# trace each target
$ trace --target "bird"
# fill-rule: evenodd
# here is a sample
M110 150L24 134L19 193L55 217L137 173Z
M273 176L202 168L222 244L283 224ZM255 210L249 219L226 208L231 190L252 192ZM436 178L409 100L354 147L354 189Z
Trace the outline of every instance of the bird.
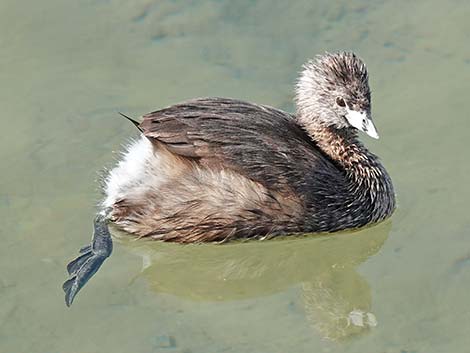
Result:
M266 239L286 234L332 232L357 228L382 221L391 215L395 208L395 195L391 178L377 156L370 152L359 140L358 130L378 140L378 133L371 116L371 96L367 67L353 51L320 54L303 65L296 85L295 100L296 110L293 114L268 106L235 99L214 97L193 99L143 115L141 123L125 116L137 126L141 135L127 147L117 164L103 179L103 197L94 221L94 230L91 244L82 248L78 257L68 264L69 279L63 284L66 305L70 306L77 294L112 252L112 240L109 228L110 223L138 237L179 243L224 242L236 239Z

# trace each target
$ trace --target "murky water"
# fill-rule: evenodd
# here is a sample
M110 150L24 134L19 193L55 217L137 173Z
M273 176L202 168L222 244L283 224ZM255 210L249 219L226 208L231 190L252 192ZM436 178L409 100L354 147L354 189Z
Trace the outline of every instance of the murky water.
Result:
M417 353L468 352L470 344L470 246L469 183L470 167L467 143L470 132L468 93L470 89L470 3L463 1L353 1L341 5L328 1L313 2L235 1L103 0L22 2L3 0L0 4L1 159L0 188L1 239L0 256L0 352L161 352L165 353L258 352L330 352ZM216 95L234 97L292 110L293 84L302 63L319 52L352 48L368 63L373 93L373 112L382 140L365 142L382 158L394 181L400 206L390 221L361 231L330 236L218 245L188 246L130 241L125 236L116 244L113 256L83 290L70 310L65 307L61 285L66 276L65 265L90 238L94 207L100 196L96 181L103 166L111 166L121 145L136 134L134 128L115 113L119 110L134 116L192 97Z

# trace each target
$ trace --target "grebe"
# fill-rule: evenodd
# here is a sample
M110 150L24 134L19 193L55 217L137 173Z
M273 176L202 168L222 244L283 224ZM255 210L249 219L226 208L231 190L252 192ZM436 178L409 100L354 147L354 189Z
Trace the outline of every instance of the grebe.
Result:
M333 54L327 53L305 63L296 87L296 115L267 106L227 98L205 98L191 100L144 115L141 123L134 122L141 132L140 138L129 146L122 159L104 179L104 198L94 222L94 232L91 244L80 249L80 256L67 266L71 278L65 282L66 303L69 307L77 293L112 252L112 241L108 226L109 222L132 234L157 240L189 243L215 241L220 242L240 238L267 238L282 234L305 232L330 232L359 227L380 221L390 216L395 207L395 198L391 179L377 157L366 149L357 139L357 131L361 130L374 138L379 138L371 117L367 66L353 53L341 52Z

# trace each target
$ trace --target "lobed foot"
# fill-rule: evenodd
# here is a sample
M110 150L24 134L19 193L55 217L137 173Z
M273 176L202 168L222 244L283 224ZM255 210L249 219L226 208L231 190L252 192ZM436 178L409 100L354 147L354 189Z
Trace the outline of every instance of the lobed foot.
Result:
M70 277L63 285L63 289L65 293L65 303L69 308L75 297L80 290L98 270L106 258L110 256L112 252L112 240L105 215L98 215L94 221L94 231L91 244L85 246L80 249L79 256L67 265L67 270L70 276Z

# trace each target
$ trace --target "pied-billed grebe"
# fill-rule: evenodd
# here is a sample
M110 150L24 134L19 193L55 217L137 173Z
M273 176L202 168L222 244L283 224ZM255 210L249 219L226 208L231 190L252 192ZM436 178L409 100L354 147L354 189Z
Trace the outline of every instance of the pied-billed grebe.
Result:
M297 85L296 99L297 111L294 115L266 106L226 98L207 98L191 100L144 115L142 123L136 123L143 136L131 145L120 162L105 178L104 192L105 197L95 221L92 243L80 250L81 255L67 266L70 277L64 284L67 305L71 304L78 291L98 269L112 251L112 242L107 223L111 221L123 230L141 237L185 243L228 240L238 238L265 238L287 233L310 232L329 232L358 227L383 220L394 211L395 201L391 180L376 156L369 152L357 139L357 129L378 138L370 113L370 93L366 65L353 53L324 54L305 64Z

